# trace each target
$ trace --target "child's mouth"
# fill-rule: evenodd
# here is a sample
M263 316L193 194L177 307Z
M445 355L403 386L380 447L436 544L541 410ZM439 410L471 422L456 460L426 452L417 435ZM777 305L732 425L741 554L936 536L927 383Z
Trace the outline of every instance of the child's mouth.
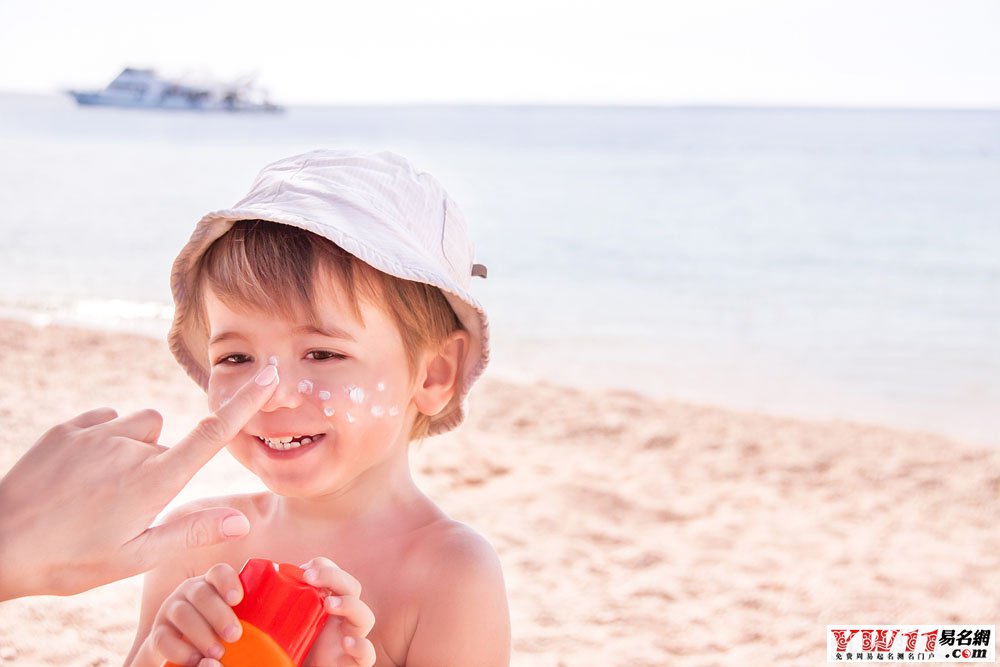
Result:
M297 454L303 450L308 449L322 439L326 434L320 433L321 434L288 436L273 438L268 437L254 436L264 447L270 454L279 456L288 454L293 452Z

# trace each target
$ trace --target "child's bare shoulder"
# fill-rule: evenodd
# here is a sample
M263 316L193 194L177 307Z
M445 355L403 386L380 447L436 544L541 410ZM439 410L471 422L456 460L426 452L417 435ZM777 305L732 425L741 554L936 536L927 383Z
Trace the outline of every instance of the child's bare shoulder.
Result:
M417 606L410 628L406 664L421 665L474 664L496 666L509 665L510 625L505 586L499 558L493 547L484 537L468 526L454 520L441 520L425 527L412 545L406 570L406 586Z
M468 585L475 582L503 586L500 561L494 548L483 536L467 525L449 518L442 518L415 532L406 552L407 572L412 577L411 583L422 589L438 589L444 580L454 585Z
M453 556L458 559L475 561L496 559L496 552L487 540L470 526L447 517L443 517L428 524L415 533L411 546L411 556L428 558L437 561L443 556Z

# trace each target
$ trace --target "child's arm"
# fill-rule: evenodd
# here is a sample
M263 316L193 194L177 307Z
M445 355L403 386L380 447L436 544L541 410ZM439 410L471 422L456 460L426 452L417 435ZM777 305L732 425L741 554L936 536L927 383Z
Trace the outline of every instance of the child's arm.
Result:
M151 635L156 617L167 598L186 580L205 571L207 564L215 561L211 554L203 550L188 551L191 557L187 559L177 559L163 563L147 573L144 578L140 615L133 645L124 663L125 667L161 667L164 659L159 651L155 650L155 641L161 641ZM172 510L164 517L164 522L207 507L216 507L230 504L221 499L207 499L192 502Z
M434 548L422 554L430 559L417 621L406 659L406 667L440 667L476 665L480 667L508 667L510 662L510 620L504 581L499 560L490 543L466 526L455 524L434 541Z
M161 667L164 658L155 648L151 632L155 618L164 602L183 580L187 579L187 572L176 566L164 565L148 572L144 578L140 614L133 645L123 665L125 667Z

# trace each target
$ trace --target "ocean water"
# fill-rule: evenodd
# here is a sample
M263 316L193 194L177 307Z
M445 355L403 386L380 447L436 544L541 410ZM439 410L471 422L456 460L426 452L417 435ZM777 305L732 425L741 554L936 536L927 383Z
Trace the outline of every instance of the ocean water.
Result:
M515 107L369 107L294 108L282 115L229 115L80 108L60 96L0 95L0 315L165 335L171 312L169 265L202 214L240 199L259 169L271 160L320 147L358 147L398 151L438 177L465 211L488 279L473 283L490 314L494 339L492 374L573 384L600 391L618 388L743 409L816 418L844 418L941 433L976 442L1000 445L1000 112L788 109Z

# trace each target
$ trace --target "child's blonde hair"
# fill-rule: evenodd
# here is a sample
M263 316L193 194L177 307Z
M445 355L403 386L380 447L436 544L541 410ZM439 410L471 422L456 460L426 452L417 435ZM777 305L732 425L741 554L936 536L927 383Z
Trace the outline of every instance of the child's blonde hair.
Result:
M229 308L258 310L279 315L293 321L305 317L318 326L322 318L314 306L314 289L321 270L336 278L356 319L364 325L358 297L379 308L393 319L401 336L411 379L415 376L420 353L437 349L450 333L465 329L440 289L427 284L398 278L375 269L327 239L296 227L260 220L241 220L214 242L199 259L196 270L193 314L207 339L208 332L204 295L206 285ZM411 428L410 440L421 439L427 436L433 417L420 413ZM461 395L460 386L456 386L453 402ZM452 407L451 401L442 412L447 413ZM462 372L460 368L456 377L461 381Z

